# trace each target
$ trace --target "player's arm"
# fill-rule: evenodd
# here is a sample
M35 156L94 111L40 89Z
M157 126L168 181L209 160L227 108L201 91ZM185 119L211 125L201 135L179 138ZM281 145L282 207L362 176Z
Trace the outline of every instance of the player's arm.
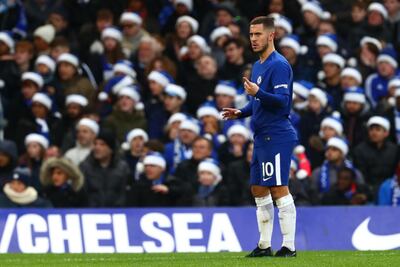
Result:
M252 115L252 98L247 105L243 108L242 109L230 108L223 108L222 116L224 120L229 120L243 118L247 117Z
M248 102L246 106L241 109L240 110L241 114L240 112L239 118L245 118L251 116L252 114L253 98L251 98L249 102Z

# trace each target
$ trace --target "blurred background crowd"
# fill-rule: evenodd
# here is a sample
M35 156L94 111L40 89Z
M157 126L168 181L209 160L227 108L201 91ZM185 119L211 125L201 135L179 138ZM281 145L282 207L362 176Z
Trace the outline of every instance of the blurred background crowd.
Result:
M276 34L275 48L284 55L293 68L294 82L293 106L290 117L298 133L299 143L293 154L289 186L297 205L386 205L397 206L400 202L400 167L398 153L400 137L400 73L399 69L400 29L400 0L371 1L241 0L231 1L203 0L58 0L9 0L0 2L0 187L0 207L130 207L167 206L240 206L254 204L249 189L249 173L253 147L250 120L222 121L220 114L223 107L242 107L249 101L243 89L242 77L250 77L252 64L258 58L249 49L248 22L256 16L265 15L275 18Z

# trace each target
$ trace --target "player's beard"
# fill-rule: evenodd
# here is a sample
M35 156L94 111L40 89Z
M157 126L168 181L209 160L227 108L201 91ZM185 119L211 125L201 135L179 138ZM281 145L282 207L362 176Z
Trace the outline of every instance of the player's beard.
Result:
M264 54L264 53L269 47L268 43L266 43L264 47L258 51L257 52L258 55L260 56Z

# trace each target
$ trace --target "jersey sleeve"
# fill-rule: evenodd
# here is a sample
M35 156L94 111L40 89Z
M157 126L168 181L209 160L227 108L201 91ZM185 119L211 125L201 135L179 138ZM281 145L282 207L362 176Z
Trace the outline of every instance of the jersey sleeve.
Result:
M279 94L290 95L290 88L289 88L292 77L292 73L291 69L289 65L284 63L285 62L278 62L274 67L273 72L271 76L271 85L275 94Z
M253 98L251 98L249 102L248 102L246 106L239 110L241 111L240 118L245 118L251 116L252 114Z

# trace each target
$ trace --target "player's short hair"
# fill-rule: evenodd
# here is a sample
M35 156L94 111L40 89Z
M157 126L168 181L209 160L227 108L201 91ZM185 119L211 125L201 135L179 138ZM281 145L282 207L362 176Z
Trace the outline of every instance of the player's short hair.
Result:
M260 16L253 18L250 23L250 25L253 25L262 24L264 28L270 29L274 29L274 19L270 17L264 16Z

